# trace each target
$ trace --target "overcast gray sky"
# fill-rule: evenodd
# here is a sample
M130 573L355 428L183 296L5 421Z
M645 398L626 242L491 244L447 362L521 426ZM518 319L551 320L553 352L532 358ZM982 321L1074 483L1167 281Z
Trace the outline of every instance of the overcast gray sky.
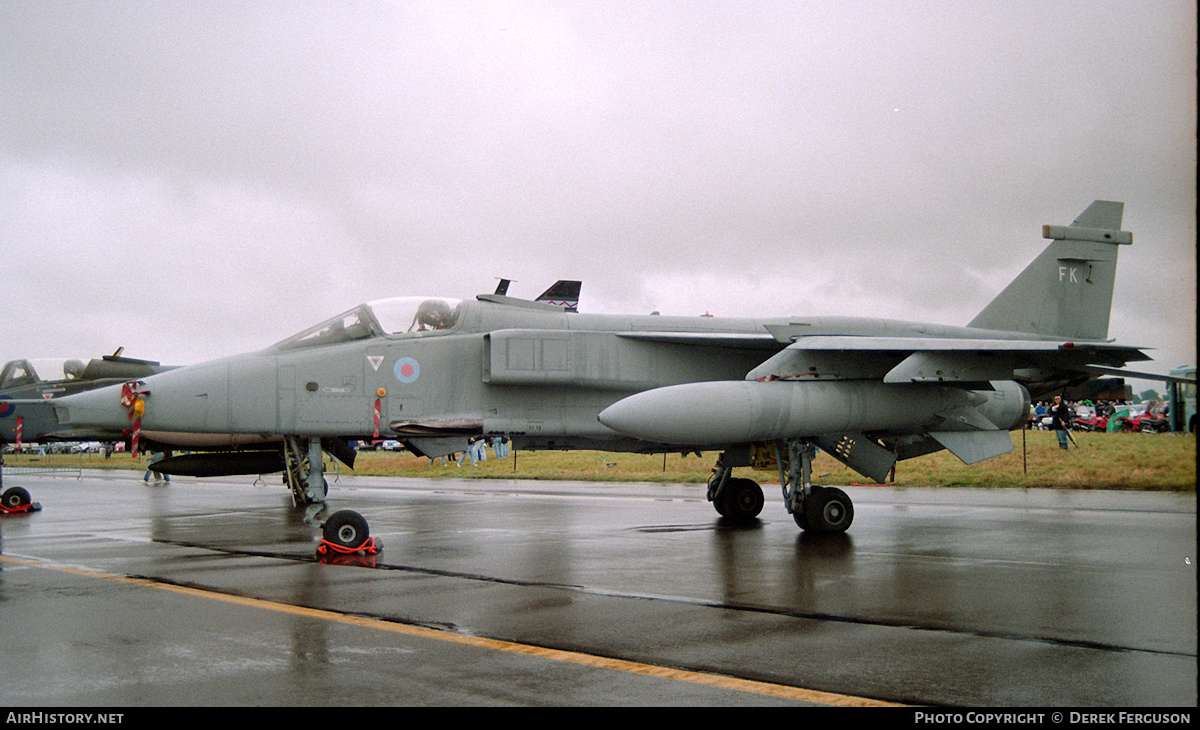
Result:
M746 316L845 314L965 324L1044 247L1041 224L1068 224L1094 199L1121 200L1135 244L1122 248L1110 337L1154 349L1156 373L1196 359L1196 7L1193 1L697 2L220 1L73 2L0 0L0 250L4 252L6 312L0 359L111 354L185 364L262 347L362 301L411 293L469 297L494 289L497 276L514 279L510 294L533 297L558 278L582 278L581 310Z

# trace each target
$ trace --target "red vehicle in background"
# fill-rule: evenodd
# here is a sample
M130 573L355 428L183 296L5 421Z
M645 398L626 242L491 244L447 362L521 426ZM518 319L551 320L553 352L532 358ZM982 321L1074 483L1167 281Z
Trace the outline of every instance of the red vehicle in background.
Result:
M1129 410L1127 414L1117 416L1117 430L1124 432L1163 433L1171 431L1169 419L1166 414L1164 406L1153 401L1148 403L1135 406Z
M1083 431L1105 431L1109 420L1108 416L1104 415L1093 409L1078 414L1073 420L1073 429Z

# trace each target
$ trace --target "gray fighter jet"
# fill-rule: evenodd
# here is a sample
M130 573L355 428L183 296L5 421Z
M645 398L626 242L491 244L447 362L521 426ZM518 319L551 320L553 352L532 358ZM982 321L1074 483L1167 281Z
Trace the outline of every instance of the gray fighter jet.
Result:
M17 359L0 366L0 445L14 444L20 446L23 434L25 442L43 442L49 440L92 440L107 436L120 439L121 433L64 430L58 423L51 408L26 406L21 402L28 399L47 399L113 384L119 384L169 369L156 362L122 357L122 347L113 354L86 361L76 358ZM34 506L28 492L22 487L5 488L3 484L3 460L0 454L0 513L25 510Z
M435 457L465 450L473 436L505 436L516 449L586 449L639 452L720 452L706 495L728 520L753 520L764 506L763 491L753 479L733 477L733 468L770 465L779 473L785 507L802 530L844 532L854 519L852 502L842 490L811 484L810 460L818 447L870 479L883 482L896 462L945 448L969 464L1013 450L1009 431L1025 425L1031 400L1149 357L1138 349L1106 340L1119 246L1132 244L1131 233L1120 230L1123 203L1097 200L1069 226L1046 226L1042 232L1052 243L966 327L848 317L786 317L770 320L593 314L577 311L579 282L559 282L535 302L508 296L507 284L469 301L432 297L406 297L365 303L260 351L155 374L139 381L53 400L57 417L63 426L128 428L130 409L139 409L144 434L199 433L256 437L265 447L183 456L156 463L165 473L205 475L283 471L298 501L318 505L326 498L323 451L352 466L354 439L395 438L416 454ZM360 548L369 531L362 516L343 510L324 520L324 540L347 550Z

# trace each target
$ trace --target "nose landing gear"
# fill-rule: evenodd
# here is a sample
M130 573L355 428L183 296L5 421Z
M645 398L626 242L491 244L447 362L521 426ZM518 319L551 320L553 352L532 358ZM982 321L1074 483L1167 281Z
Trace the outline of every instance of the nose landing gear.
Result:
M285 440L284 456L285 460L285 480L292 492L294 504L306 506L305 523L318 524L323 532L316 551L321 558L360 555L376 555L383 545L370 535L367 520L360 514L349 509L335 512L323 521L319 521L318 517L325 507L328 485L324 477L322 443L320 439L288 436Z
M4 491L0 498L0 514L8 514L36 511L41 509L40 503L33 502L28 491L21 487L12 487Z
M33 502L29 492L21 487L12 487L5 490L3 486L3 458L0 454L0 493L0 515L37 511L41 510L41 503Z

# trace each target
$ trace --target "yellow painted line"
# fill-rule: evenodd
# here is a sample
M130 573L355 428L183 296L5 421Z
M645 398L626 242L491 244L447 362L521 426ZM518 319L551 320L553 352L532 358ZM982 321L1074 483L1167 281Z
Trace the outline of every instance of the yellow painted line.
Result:
M628 673L823 705L847 707L894 707L902 705L863 698L693 671L676 669L571 651L547 648L370 618L199 589L36 560L0 555L0 562L50 570L73 575L156 589L191 597L202 597L237 605L433 640Z

